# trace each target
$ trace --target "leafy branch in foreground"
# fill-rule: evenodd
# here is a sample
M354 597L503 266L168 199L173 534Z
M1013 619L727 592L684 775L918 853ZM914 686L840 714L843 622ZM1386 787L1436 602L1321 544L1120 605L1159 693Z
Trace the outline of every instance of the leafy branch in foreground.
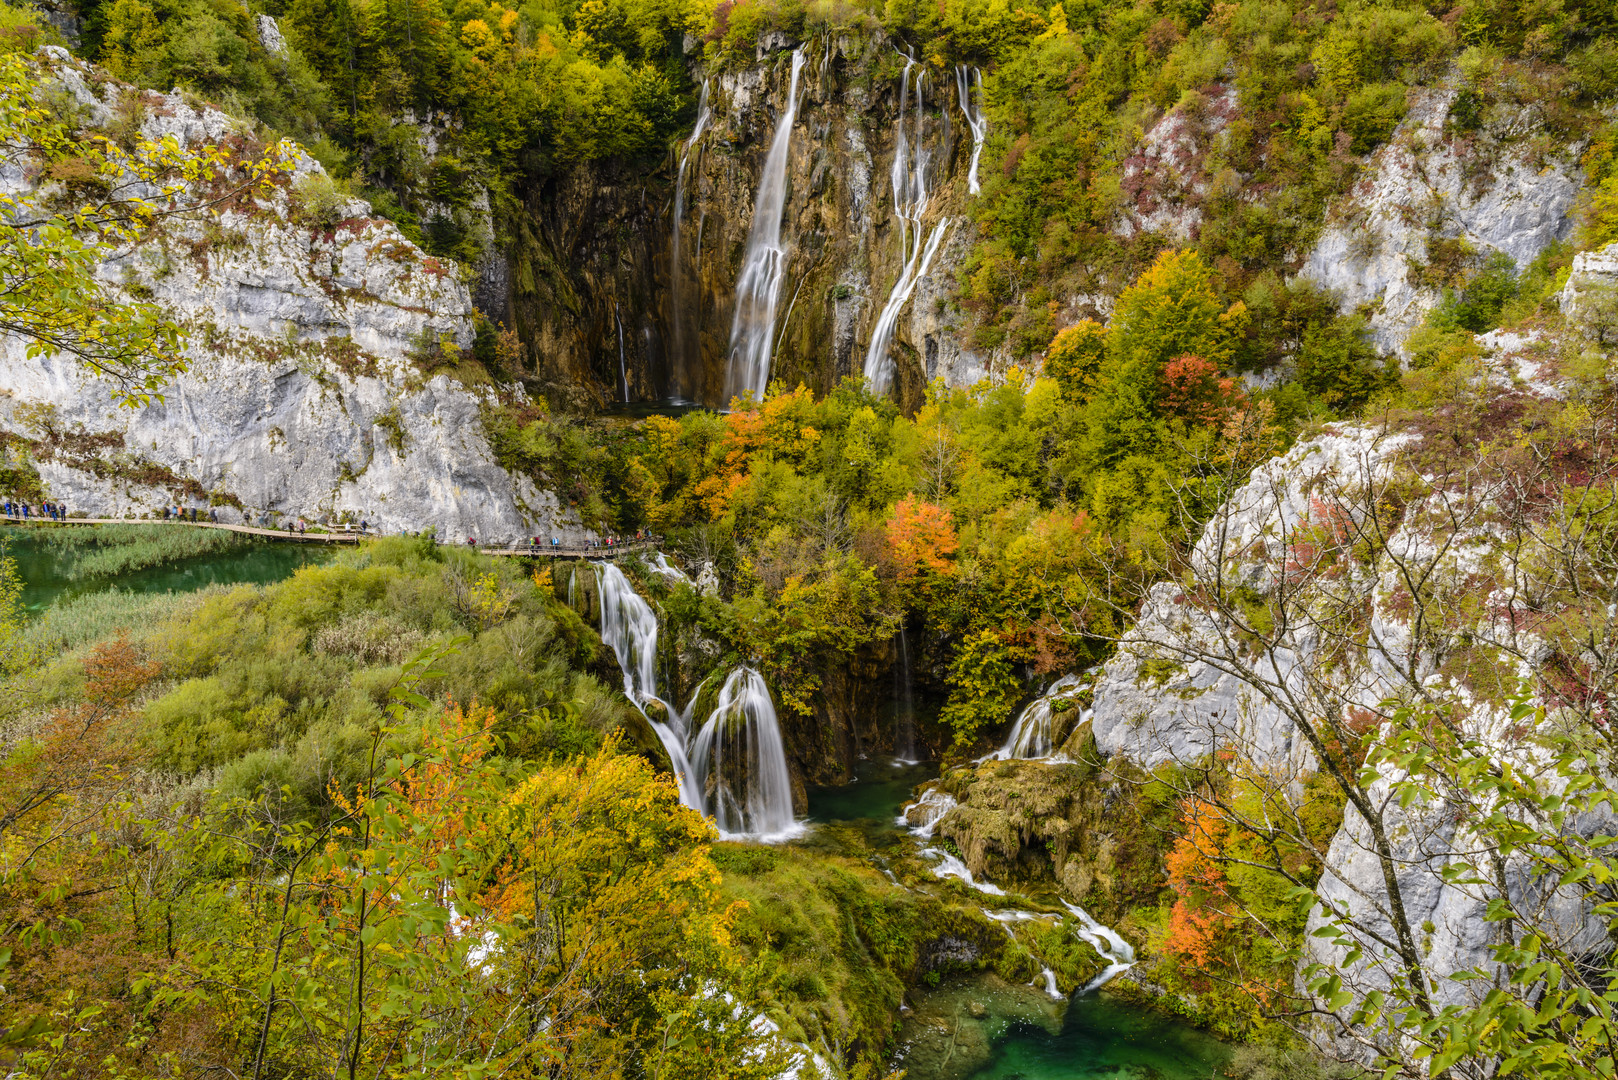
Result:
M140 136L128 150L105 136L81 132L47 92L47 71L40 63L17 55L0 56L0 164L29 178L21 189L0 193L0 332L24 338L30 358L63 354L113 382L115 398L129 405L146 404L175 373L185 371L182 332L158 304L124 297L104 279L104 264L144 238L164 219L207 211L257 191L267 190L277 176L290 172L292 155L284 144L261 156L243 156L223 145L184 147L170 134L158 140Z

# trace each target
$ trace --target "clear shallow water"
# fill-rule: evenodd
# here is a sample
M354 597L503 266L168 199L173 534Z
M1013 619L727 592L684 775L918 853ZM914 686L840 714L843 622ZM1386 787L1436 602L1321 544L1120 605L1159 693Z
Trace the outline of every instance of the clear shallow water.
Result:
M851 784L833 787L810 788L807 793L809 821L815 823L872 822L894 828L894 821L904 803L909 801L916 786L939 775L936 762L896 766L889 759L873 759L860 762L857 778Z
M913 1011L905 1014L902 1052L892 1066L907 1069L908 1080L1207 1080L1218 1075L1230 1056L1230 1048L1209 1034L1159 1012L1097 992L1054 1002L1037 987L1012 986L991 975L965 977L912 997ZM851 828L864 835L866 854L890 854L916 841L895 823L896 815L918 785L938 775L935 762L896 767L887 758L861 762L856 782L838 787L811 788L808 792L808 820L834 828L812 831L806 844L836 844L832 833Z
M24 584L22 603L26 614L36 617L58 601L113 588L138 593L190 592L214 584L269 584L286 578L301 566L327 561L337 553L330 546L255 540L234 550L190 557L162 565L105 577L71 581L63 576L67 560L27 529L11 529L5 531L10 555L15 559Z
M1057 1033L1026 1022L1012 1022L998 1038L991 1040L991 1062L965 1075L970 1080L1077 1080L1081 1078L1152 1078L1156 1080L1204 1080L1217 1075L1230 1056L1229 1048L1208 1034L1150 1010L1120 1003L1098 994L1074 998L1067 1006ZM912 1071L912 1080L925 1080L923 1073Z

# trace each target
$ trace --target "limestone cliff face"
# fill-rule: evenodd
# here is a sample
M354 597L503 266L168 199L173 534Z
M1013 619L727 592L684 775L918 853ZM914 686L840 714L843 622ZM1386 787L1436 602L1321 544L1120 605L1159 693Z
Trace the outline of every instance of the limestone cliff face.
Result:
M789 94L793 43L774 36L760 47L756 62L693 75L709 87L710 120L689 151L678 145L657 175L634 175L615 165L583 166L530 192L508 260L509 291L492 296L490 316L522 327L533 387L559 403L587 407L623 399L660 399L679 389L708 405L722 404L736 289L763 165ZM825 392L849 375L861 374L873 328L904 265L891 184L905 59L877 32L808 42L789 151L781 234L786 266L776 317L773 377ZM899 316L893 348L900 399L914 406L931 377L968 385L984 375L987 360L963 345L963 316L951 306L957 270L975 243L966 178L973 141L960 109L953 71L932 71L925 80L919 130L912 71L905 132L913 148L919 131L930 174L924 229L949 220L938 251ZM674 193L683 191L678 267L673 262ZM684 185L677 185L682 156L686 159Z
M301 191L321 180L320 166L294 149L289 183L248 203L169 222L155 237L104 262L100 275L109 286L159 302L186 330L188 367L149 405L133 410L114 403L111 385L65 359L30 359L21 339L0 341L0 425L24 447L49 497L66 503L76 515L143 515L167 504L213 505L224 520L274 522L298 516L364 518L388 531L436 528L441 536L499 542L550 531L573 531L551 495L507 473L495 460L480 423L482 398L445 374L429 374L422 360L471 346L471 301L458 267L426 256L360 200L338 201L313 225L297 212ZM147 137L174 136L183 148L246 135L224 114L173 95L141 94L52 49L47 70L83 106L92 125L106 125L121 110L140 109ZM24 190L33 180L20 172L3 178L8 190Z
M1337 293L1344 312L1366 309L1377 346L1384 352L1401 352L1405 338L1441 300L1441 289L1421 268L1429 265L1431 239L1462 239L1480 254L1503 252L1522 270L1552 241L1564 239L1572 229L1571 213L1581 182L1574 155L1565 148L1548 149L1540 139L1525 138L1511 116L1464 138L1445 128L1457 92L1452 88L1412 90L1412 108L1391 139L1371 155L1365 175L1329 214L1324 230L1303 264L1302 275Z

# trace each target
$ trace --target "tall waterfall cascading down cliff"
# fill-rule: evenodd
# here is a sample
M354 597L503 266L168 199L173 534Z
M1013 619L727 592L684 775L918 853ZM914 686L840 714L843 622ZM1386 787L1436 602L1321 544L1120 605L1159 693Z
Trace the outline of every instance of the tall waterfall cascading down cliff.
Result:
M687 280L682 261L681 242L685 203L685 186L687 170L697 146L711 118L711 110L709 105L710 81L704 78L701 88L696 121L692 134L684 144L677 171L672 217L672 228L670 246L670 324L672 348L671 380L673 396L694 399L699 381L692 368L691 344L686 338L685 317L689 298L685 292Z
M724 396L725 403L750 392L755 400L762 400L769 378L777 307L788 258L781 241L789 148L798 105L800 75L806 59L802 47L792 52L790 90L761 175L752 222L736 287L736 305L731 336Z
M982 111L981 101L983 94L981 70L975 67L969 69L965 64L956 67L957 92L959 105L973 136L973 147L970 159L967 181L969 194L978 195L981 191L978 175L979 162L987 129L987 123ZM973 101L971 92L975 83L978 101Z
M875 393L885 393L896 369L888 354L900 313L911 296L919 280L925 276L950 222L943 217L923 241L923 220L930 198L928 169L931 160L923 138L927 69L908 58L901 77L900 106L895 128L895 151L891 174L895 216L898 220L902 268L873 329L863 372ZM915 106L913 138L906 135L905 125L911 73L915 69Z
M717 705L693 740L690 713L701 691L700 684L684 711L677 709L659 695L656 671L659 629L656 611L635 589L619 567L610 563L594 563L599 591L601 636L614 652L624 676L625 694L650 724L668 754L677 780L683 804L713 817L726 837L770 841L788 838L802 831L793 816L791 779L778 719L766 684L759 672L741 666L731 671L720 692Z

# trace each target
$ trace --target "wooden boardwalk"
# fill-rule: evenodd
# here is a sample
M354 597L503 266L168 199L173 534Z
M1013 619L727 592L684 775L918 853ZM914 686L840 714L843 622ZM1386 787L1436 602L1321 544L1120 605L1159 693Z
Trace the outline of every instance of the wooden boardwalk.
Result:
M482 554L496 556L550 558L569 560L611 560L618 556L657 550L658 538L634 542L627 542L606 547L588 548L564 547L554 547L547 544L521 546L506 548L493 548L481 547L477 550Z
M0 516L0 523L47 527L55 526L137 524L216 529L277 540L303 543L356 544L362 539L376 537L376 533L346 532L314 532L300 533L235 524L167 519L133 519L71 518L64 520L34 517L11 516ZM660 537L599 547L553 547L547 544L505 547L477 547L479 553L492 556L550 558L572 560L610 560L622 555L656 550ZM439 540L441 546L462 546L451 541Z
M26 519L15 515L0 517L5 524L48 527L57 526L134 524L216 529L286 541L306 543L355 544L362 538L374 534L354 532L299 533L241 525L201 521L195 522L171 519L127 519L71 518L60 520L31 516Z

